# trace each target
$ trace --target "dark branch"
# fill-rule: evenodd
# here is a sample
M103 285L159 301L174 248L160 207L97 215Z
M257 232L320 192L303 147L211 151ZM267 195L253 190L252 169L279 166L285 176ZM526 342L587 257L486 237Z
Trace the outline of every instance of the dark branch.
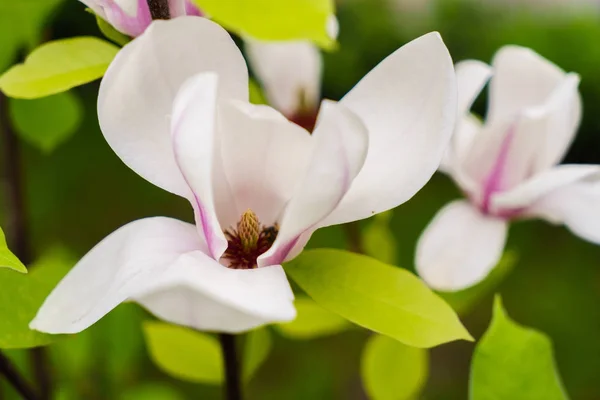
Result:
M35 392L31 387L27 381L21 376L14 366L10 361L4 354L0 353L0 372L21 396L26 400L39 400L39 399Z
M151 16L153 20L161 19L166 20L170 18L169 4L168 0L147 0Z
M223 356L225 371L225 380L226 400L241 400L242 398L240 382L240 374L239 361L237 356L235 340L237 338L233 335L223 333L219 335Z

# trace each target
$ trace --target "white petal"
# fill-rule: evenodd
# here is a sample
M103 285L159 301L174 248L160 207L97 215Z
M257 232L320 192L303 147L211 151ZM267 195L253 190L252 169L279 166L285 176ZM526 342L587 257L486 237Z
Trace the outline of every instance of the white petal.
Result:
M200 249L201 243L194 225L168 218L158 217L139 220L124 226L107 237L96 246L72 269L47 298L30 325L32 329L50 333L74 333L82 331L97 321L131 295L151 283L155 285L157 277L177 260L181 254Z
M218 90L218 78L216 74L208 72L196 75L183 84L174 102L172 121L172 147L176 162L187 184L192 192L188 196L194 208L197 226L208 247L210 253L215 260L219 260L228 245L217 217L213 186L213 166L215 162L220 162L220 158L215 157L216 113Z
M276 42L267 42L248 39L245 46L249 64L265 90L266 97L271 105L290 118L305 108L311 109L316 108L320 100L322 65L321 55L317 47L310 42L302 41Z
M600 166L594 165L561 165L543 172L509 191L499 192L493 195L491 201L492 209L518 209L528 207L549 193L562 187L595 175L600 175Z
M259 258L259 265L267 265L278 264L291 257L306 243L302 243L299 249L296 246L301 235L313 229L336 208L348 190L353 180L362 168L368 150L368 132L358 117L342 105L329 101L323 101L313 138L316 142L307 173L285 210L277 238L270 250Z
M562 70L530 49L517 46L509 45L502 48L497 52L492 62L494 73L490 86L490 97L488 114L487 118L489 123L512 121L523 109L540 105L547 99L564 78L565 74Z
M237 212L237 219L248 209L254 210L263 225L272 225L280 218L284 207L291 197L297 185L307 169L313 144L310 134L305 130L289 121L282 115L270 107L238 102L231 102L219 108L219 119L221 139L221 149L224 171L236 204Z
M459 118L469 113L470 108L492 75L492 70L490 66L482 62L473 60L465 60L467 61L458 62L455 67L456 71L458 92L458 112Z
M438 33L431 33L409 43L389 56L361 80L340 102L360 117L369 131L369 150L365 164L340 206L328 220L329 224L343 223L364 218L397 206L408 200L428 181L439 165L453 131L456 115L456 79L451 58Z
M594 180L577 182L560 188L550 193L544 197L529 210L530 215L541 217L553 223L566 225L571 231L580 237L593 243L600 244L600 182L596 176Z
M507 235L507 223L503 220L482 214L467 201L455 201L442 208L424 231L417 244L415 264L419 274L429 286L437 290L450 291L462 290L483 280L499 261L502 255Z
M127 15L132 16L136 16L140 0L114 0L114 4L115 2Z
M220 80L219 95L221 99L234 98L248 100L247 70L243 57L226 31L215 23L204 18L192 17L181 17L167 21L156 21L139 37L124 47L118 54L102 80L98 102L99 121L104 135L110 146L127 165L150 182L164 189L180 195L187 194L187 187L176 165L172 152L169 133L170 115L174 98L183 82L197 73L211 71L217 72Z
M222 266L201 252L194 252L182 256L176 265L160 277L162 283L157 290L150 289L146 293L138 294L136 300L158 317L167 321L201 330L237 333L268 323L291 321L296 315L293 303L293 294L281 265L249 270L234 270Z
M499 187L503 190L511 189L533 176L546 170L559 161L568 147L580 121L579 102L577 87L580 78L575 74L567 74L545 101L534 107L522 109L517 117L510 122L496 125L487 123L483 133L478 135L466 160L464 168L476 181L485 182L493 170L498 168L501 155L504 159L499 174Z

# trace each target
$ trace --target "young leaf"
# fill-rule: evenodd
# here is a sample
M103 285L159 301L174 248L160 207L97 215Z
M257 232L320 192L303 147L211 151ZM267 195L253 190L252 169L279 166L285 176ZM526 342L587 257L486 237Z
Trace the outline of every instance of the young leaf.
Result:
M296 283L321 306L361 326L391 337L405 344L416 347L431 347L444 343L460 339L473 340L451 308L421 281L409 271L386 264L365 256L334 249L317 249L303 252L300 256L286 264L286 270Z
M270 333L266 328L259 328L248 333L244 347L243 366L243 376L245 381L249 381L260 367L266 360L271 350L272 345Z
M27 99L33 99L59 93L102 77L108 66L119 50L117 46L105 41L92 37L77 37L49 42L35 49L27 58L24 63L14 66L0 77L0 89L11 97Z
M373 335L367 343L362 355L361 368L361 373L364 386L371 400L411 400L416 398L425 385L428 373L428 350L406 346L388 337L381 335Z
M70 92L66 92L34 100L10 99L10 114L17 133L25 140L45 152L50 152L60 144L68 139L77 129L82 121L83 113L83 108L77 96Z
M258 0L225 1L221 0L194 0L200 9L227 29L241 36L249 36L256 39L278 41L303 39L313 41L323 47L330 48L334 45L334 39L328 29L334 15L334 0L288 0L284 1Z
M348 329L352 326L348 321L338 315L326 310L309 298L305 297L299 297L294 301L297 312L297 318L288 323L279 324L274 326L282 335L294 340L308 340L325 336L334 335Z
M144 333L151 357L155 364L166 373L179 379L194 382L210 384L220 384L223 379L223 365L219 343L214 337L188 328L155 321L149 321L144 324Z
M470 389L470 400L493 400L500 399L523 400L566 400L567 396L564 391L554 362L551 342L547 336L530 328L523 327L510 320L503 309L500 297L495 298L493 319L490 326L476 347L471 366Z
M106 38L112 41L121 46L125 45L132 40L130 37L116 30L112 25L107 22L102 18L95 14L97 24L99 29Z
M23 264L10 250L7 245L4 232L0 228L0 268L7 268L23 273L27 273L27 269Z
M7 270L0 270L0 284L2 288L0 292L0 348L4 349L11 348L30 348L48 344L60 337L30 330L28 326L30 322L34 317L42 303L51 291L74 264L73 258L69 253L59 249L47 253L30 267L31 271L26 275L17 274Z

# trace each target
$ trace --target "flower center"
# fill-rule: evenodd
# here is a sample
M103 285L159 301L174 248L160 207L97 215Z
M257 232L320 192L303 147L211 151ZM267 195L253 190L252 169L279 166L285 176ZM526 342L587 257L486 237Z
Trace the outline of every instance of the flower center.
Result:
M239 269L252 269L257 268L257 258L262 254L269 250L276 238L278 233L278 224L267 227L261 225L256 215L252 210L248 209L241 217L235 229L231 228L224 231L225 236L228 242L228 247L222 257L228 262L228 268Z

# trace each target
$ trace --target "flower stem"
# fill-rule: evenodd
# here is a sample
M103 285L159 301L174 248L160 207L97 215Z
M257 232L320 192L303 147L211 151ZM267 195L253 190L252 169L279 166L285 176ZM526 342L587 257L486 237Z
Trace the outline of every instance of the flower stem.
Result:
M9 246L14 253L26 267L30 265L33 259L29 238L25 198L23 184L23 176L18 138L15 134L10 124L10 116L8 110L8 98L0 92L0 131L3 141L2 146L4 163L6 204L7 210L6 215L7 219L5 231ZM45 400L50 398L51 388L51 383L46 354L44 348L35 348L30 351L34 373L39 386L40 394L40 399Z
M236 339L235 335L222 333L219 336L223 356L225 371L225 398L228 400L241 400L242 398L240 380L240 374L239 361L237 355L235 339Z
M0 353L0 372L21 396L26 400L39 400L39 399L35 392L28 383L19 373L14 366L10 361L4 354Z
M170 18L169 1L167 0L147 0L147 1L151 16L153 20L160 19L165 20Z
M348 246L349 250L355 253L362 254L365 252L363 247L360 227L358 221L354 222L343 224L344 229L348 242Z

